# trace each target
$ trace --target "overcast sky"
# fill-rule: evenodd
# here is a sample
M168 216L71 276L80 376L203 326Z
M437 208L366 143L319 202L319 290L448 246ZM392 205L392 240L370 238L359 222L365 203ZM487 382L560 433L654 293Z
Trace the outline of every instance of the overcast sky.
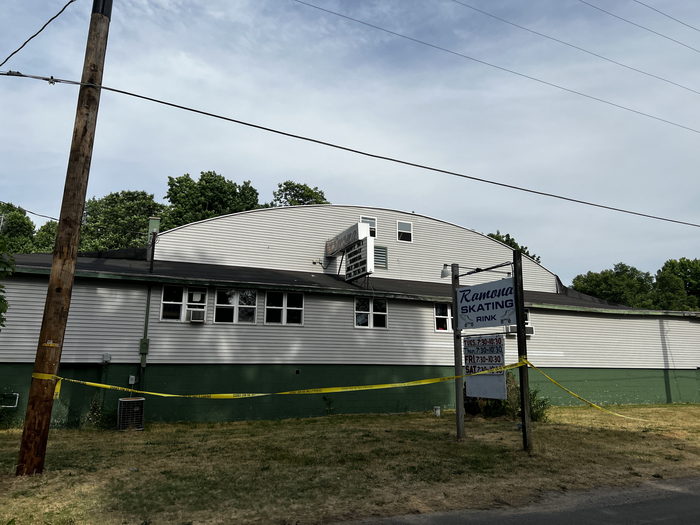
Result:
M114 0L103 84L222 115L371 152L508 184L700 224L700 134L567 92L288 0ZM508 232L542 258L542 263L569 284L574 275L609 268L621 261L653 273L669 258L699 258L699 228L625 215L349 154L109 92L102 94L87 197L123 190L145 190L161 201L167 190L167 177L212 170L238 182L250 180L268 202L277 183L290 179L321 188L331 202L393 208L428 215L483 232ZM415 39L692 128L700 131L700 94L630 70L498 21L450 0L308 0L314 4ZM682 42L696 51L631 25L575 0L462 0L492 14L700 92L700 33L631 0L589 0L617 15ZM0 199L55 218L59 212L77 98L77 87L2 76L0 85ZM78 0L0 69L79 81L92 0ZM0 62L60 9L67 0L3 0L0 6ZM644 0L647 4L700 29L700 1ZM32 215L37 226L46 220Z

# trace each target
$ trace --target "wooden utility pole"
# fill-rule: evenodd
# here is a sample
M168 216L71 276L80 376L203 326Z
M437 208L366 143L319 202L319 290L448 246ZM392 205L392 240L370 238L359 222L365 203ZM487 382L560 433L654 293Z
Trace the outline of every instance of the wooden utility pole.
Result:
M452 262L451 268L453 300L452 309L452 321L453 335L454 357L455 393L456 413L456 437L458 441L462 441L465 435L464 428L465 407L464 406L464 383L463 376L464 372L462 362L462 344L461 329L458 328L458 301L457 292L460 276L459 271L459 264Z
M93 4L81 81L84 85L80 87L71 147L48 289L30 389L16 474L21 475L39 474L43 470L56 381L47 377L58 372L71 298L79 240L79 233L85 202L100 96L103 69L113 0L93 0Z
M523 358L527 359L527 341L525 321L524 294L522 271L522 253L518 250L514 250L513 255L513 266L517 328L517 335L518 353L519 359ZM523 447L528 453L532 451L531 422L530 411L529 381L528 366L524 365L519 367L520 398L521 408L521 418Z

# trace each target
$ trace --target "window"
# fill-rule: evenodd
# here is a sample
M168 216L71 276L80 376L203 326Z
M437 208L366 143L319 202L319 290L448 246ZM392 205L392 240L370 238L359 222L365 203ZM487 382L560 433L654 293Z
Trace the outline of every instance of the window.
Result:
M207 292L206 288L200 287L189 287L164 285L163 289L161 312L161 320L166 320L183 321L187 320L187 312L194 310L206 310L206 298Z
M363 328L387 328L387 319L388 315L387 306L387 299L355 298L355 326Z
M377 219L373 217L363 216L360 217L360 222L368 224L369 226L370 237L376 237L377 229Z
M412 223L410 222L397 221L397 240L405 242L413 242L413 234Z
M256 320L256 311L257 295L255 290L216 289L216 305L214 322L219 323L240 323L255 324Z
M303 315L304 297L302 293L292 292L281 292L269 291L266 294L265 311L265 324L303 325Z
M375 246L374 251L374 264L375 268L379 268L388 269L388 251L387 247L381 246Z
M436 331L452 331L451 305L448 303L436 303L434 306L435 328Z

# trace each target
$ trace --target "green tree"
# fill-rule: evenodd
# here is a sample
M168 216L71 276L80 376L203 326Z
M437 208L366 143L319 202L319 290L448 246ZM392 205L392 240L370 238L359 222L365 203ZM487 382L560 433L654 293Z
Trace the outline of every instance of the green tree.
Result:
M10 253L31 253L33 245L34 224L23 209L10 203L0 203L0 237L4 238L6 242L6 250Z
M8 243L6 238L0 235L0 281L9 275L13 269L13 265L11 257L8 252ZM4 291L4 286L0 283L0 327L4 326L5 320L5 313L7 312L8 306Z
M489 233L488 236L501 242L507 245L516 250L520 250L524 254L526 255L538 263L541 261L540 256L530 253L527 246L520 245L509 233L501 234L499 230L495 233Z
M33 240L33 253L52 253L54 248L58 223L55 221L48 221L35 232Z
M650 273L641 271L623 263L614 264L613 269L607 269L600 272L589 272L575 277L572 282L573 289L586 294L594 296L612 303L638 308L651 308L655 307L654 288L654 278Z
M288 206L317 204L329 204L325 197L324 192L317 187L312 188L305 184L289 180L278 184L278 189L273 192L273 200L270 206Z
M155 202L154 196L143 191L122 191L109 194L101 198L91 198L86 202L80 241L80 251L95 251L124 248L143 247L147 244L148 217L161 215L164 205Z
M682 258L678 260L673 259L667 260L656 275L655 290L655 308L669 310L700 310L700 259L692 259Z
M221 215L258 208L258 191L251 185L250 181L245 181L240 185L212 171L200 173L200 178L196 181L188 174L178 177L168 177L168 191L165 198L170 202L170 206L164 215L163 222L163 229L170 229L185 224Z

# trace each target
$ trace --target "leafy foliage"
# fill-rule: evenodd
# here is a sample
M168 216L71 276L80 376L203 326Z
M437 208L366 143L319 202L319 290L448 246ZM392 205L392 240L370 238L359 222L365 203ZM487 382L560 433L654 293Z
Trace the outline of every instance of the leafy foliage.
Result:
M496 417L506 417L510 419L517 419L521 417L520 388L513 372L506 373L506 399L502 400L465 397L465 412L474 415L480 415L487 418ZM534 422L546 422L548 419L548 412L551 407L551 403L548 398L542 397L538 389L530 388L529 392L530 412L530 419Z
M682 258L677 260L673 259L668 260L656 274L655 293L656 307L660 309L673 310L700 310L700 259L692 259Z
M289 180L278 184L278 189L273 192L273 197L272 206L290 206L316 204L329 204L325 197L324 192L317 187L312 188L305 184Z
M650 273L641 271L623 263L618 263L611 269L576 276L573 280L573 289L614 303L637 308L683 311L700 309L700 259L669 259L656 274L655 279Z
M49 253L53 252L56 237L58 222L51 220L46 223L39 228L34 235L33 244L33 252L38 253Z
M4 237L6 241L6 250L10 253L28 253L32 251L33 246L34 224L27 216L24 210L10 203L0 203L0 221L2 224L0 231L0 236Z
M200 178L196 181L188 174L178 177L168 177L168 191L165 197L170 202L170 206L164 215L162 228L167 229L221 215L258 208L258 191L251 185L250 181L245 181L240 185L212 171L200 173Z
M597 272L588 272L584 275L577 275L572 282L572 287L578 291L617 304L638 308L652 308L654 304L652 296L654 289L654 278L650 273L641 271L623 263L616 263L613 268Z
M122 191L109 194L101 198L93 198L86 201L83 225L81 231L80 247L82 251L94 251L124 248L143 247L147 242L148 220L150 216L156 216L162 213L164 206L155 202L153 195L142 191Z
M2 236L0 236L0 281L9 275L13 269L13 263L11 257L8 252L8 244L6 239ZM5 314L8 308L8 304L4 292L4 287L0 282L0 327L4 326Z
M541 261L541 258L533 253L530 252L527 246L520 245L509 233L501 234L499 230L495 233L489 233L488 236L499 241L504 243L514 249L522 251L522 253L526 255L538 263Z

